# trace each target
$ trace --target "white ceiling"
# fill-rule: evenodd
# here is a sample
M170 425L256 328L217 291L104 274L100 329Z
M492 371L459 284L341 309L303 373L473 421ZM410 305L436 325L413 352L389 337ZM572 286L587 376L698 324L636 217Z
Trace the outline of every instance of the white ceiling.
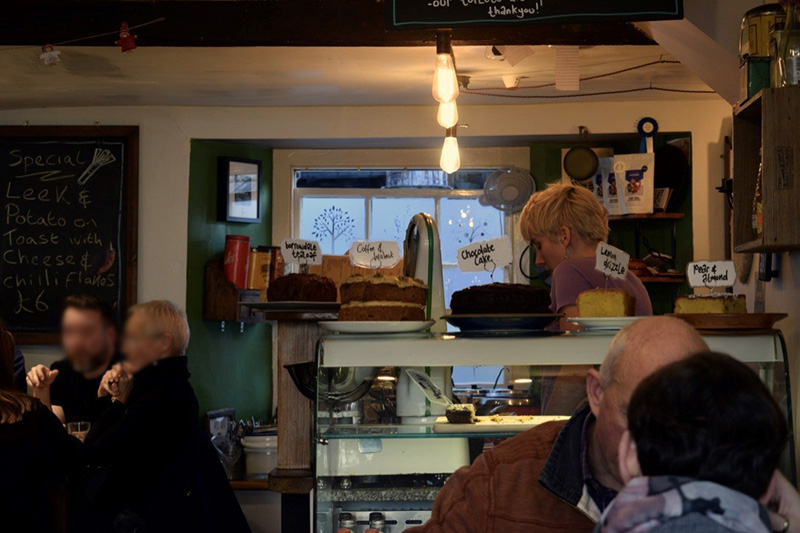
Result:
M0 47L0 108L127 105L281 106L340 105L422 105L431 103L430 86L435 51L430 47L380 48L140 48L124 55L117 47L63 47L59 64L47 67L38 59L39 49L28 47ZM459 74L471 76L470 90L502 87L501 75L512 74L522 77L521 86L554 82L555 62L553 50L547 47L533 47L534 53L513 67L508 62L486 59L484 47L471 46L455 48ZM689 90L708 90L707 86L682 65L661 64L607 78L582 83L581 92L601 92L653 86ZM610 72L659 59L670 59L659 46L606 46L583 48L580 54L580 75L584 77ZM651 92L587 98L600 99L619 98L640 100L670 98L710 98L715 96ZM459 104L501 104L552 101L488 97L461 93ZM495 91L505 94L565 95L551 88L532 91Z

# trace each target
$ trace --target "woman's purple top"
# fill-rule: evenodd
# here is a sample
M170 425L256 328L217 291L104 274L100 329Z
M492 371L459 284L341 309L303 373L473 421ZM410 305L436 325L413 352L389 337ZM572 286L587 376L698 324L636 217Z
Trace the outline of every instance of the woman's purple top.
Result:
M623 289L636 299L636 316L653 316L652 305L648 293L639 278L629 272L625 281L609 278L607 281L604 275L595 270L595 258L591 257L568 259L557 266L552 276L551 293L551 311L558 312L566 307L575 305L579 294L587 290L598 288L616 288Z

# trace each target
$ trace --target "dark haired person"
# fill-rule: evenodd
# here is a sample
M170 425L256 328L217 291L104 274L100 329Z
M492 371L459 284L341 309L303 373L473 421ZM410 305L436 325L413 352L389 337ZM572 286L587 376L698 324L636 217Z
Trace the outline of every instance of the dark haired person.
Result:
M0 325L0 480L0 530L12 532L55 532L50 504L50 493L79 463L81 452L81 442L68 434L56 416L39 401L15 389L13 375L14 344L12 336Z
M61 326L61 343L66 359L53 364L50 369L43 365L37 365L28 372L27 381L33 390L34 396L51 409L64 422L83 421L94 422L111 400L107 398L98 398L97 392L103 375L118 361L117 350L117 329L115 323L115 314L112 306L93 295L83 294L66 297Z
M706 352L668 365L646 378L635 390L628 408L628 431L624 434L619 446L619 471L627 484L604 514L595 531L605 533L634 531L660 533L683 532L721 533L728 532L769 533L773 527L767 509L758 503L761 498L770 499L770 487L774 485L773 476L786 443L788 432L785 416L767 389L751 369L727 355ZM785 518L778 531L789 531L790 523Z

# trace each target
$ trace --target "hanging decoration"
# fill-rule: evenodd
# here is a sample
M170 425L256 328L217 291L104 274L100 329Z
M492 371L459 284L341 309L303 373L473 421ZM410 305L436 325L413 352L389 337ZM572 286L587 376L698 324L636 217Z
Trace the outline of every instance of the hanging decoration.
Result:
M653 153L653 139L658 132L658 123L653 117L645 117L640 120L637 125L637 130L641 138L639 150L640 153Z
M137 37L136 35L131 35L127 22L122 22L121 25L119 35L119 39L115 41L115 44L121 47L121 52L125 53L130 52L137 48L135 41Z
M52 44L47 44L42 47L42 52L39 56L46 66L54 66L58 64L61 60L59 56L61 51L56 49Z

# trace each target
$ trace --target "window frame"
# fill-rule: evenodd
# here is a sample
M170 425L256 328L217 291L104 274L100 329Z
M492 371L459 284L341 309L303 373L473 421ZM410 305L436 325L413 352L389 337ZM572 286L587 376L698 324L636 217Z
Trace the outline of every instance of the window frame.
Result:
M279 243L285 238L297 237L300 233L298 198L300 189L295 187L295 170L322 169L336 170L353 169L425 169L438 168L441 148L431 148L310 149L277 149L273 151L272 207L272 243ZM530 168L530 148L526 146L511 146L507 147L470 147L461 149L462 169L487 169L514 166L526 170ZM518 215L505 215L505 231L511 236L515 259L506 278L510 282L525 282L516 262L527 243L521 240L517 225ZM478 197L481 190L441 189L423 189L428 193L455 193L454 197ZM414 195L418 189L367 189L387 193L382 195L397 197L403 194ZM344 195L352 196L357 189L318 189L304 188L303 191L321 191L320 196L333 196L332 191L345 191ZM430 198L434 194L425 194Z

